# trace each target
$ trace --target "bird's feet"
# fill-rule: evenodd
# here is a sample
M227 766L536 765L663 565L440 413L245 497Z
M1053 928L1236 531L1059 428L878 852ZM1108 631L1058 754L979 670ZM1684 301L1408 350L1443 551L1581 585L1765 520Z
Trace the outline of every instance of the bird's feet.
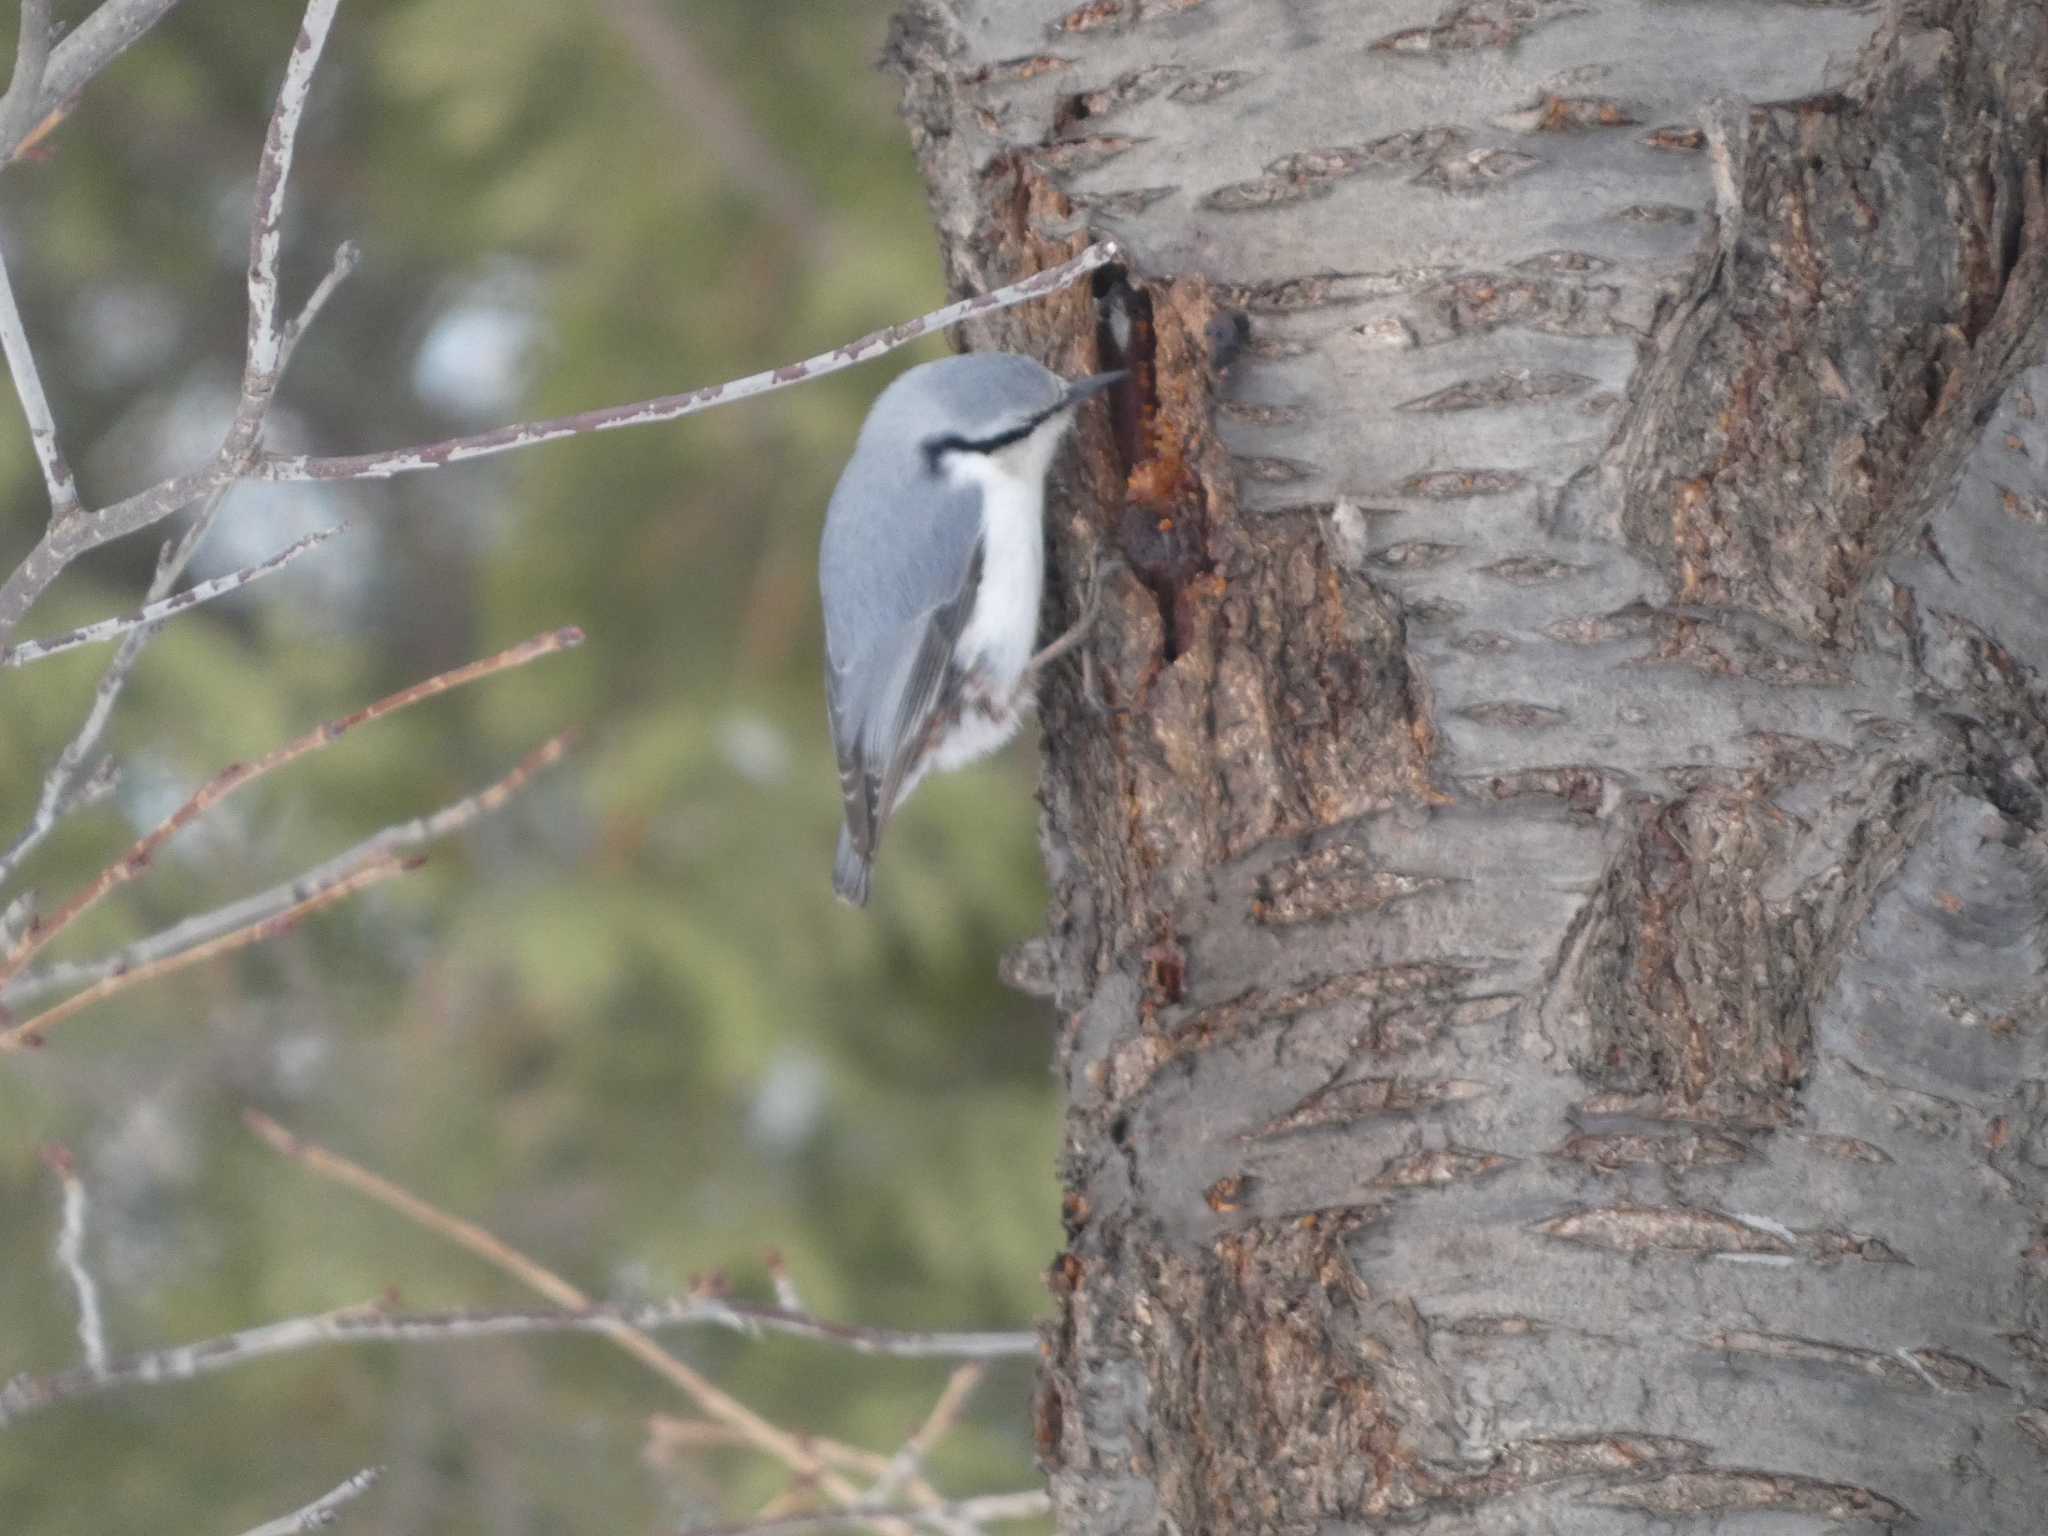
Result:
M1092 562L1085 585L1081 612L1075 623L1032 657L1019 680L1016 697L1020 703L1031 694L1040 671L1073 650L1088 634L1099 614L1102 588L1108 576L1127 564L1120 556L1098 554ZM1099 692L1089 654L1081 653L1083 698L1096 713L1112 714L1123 712L1107 704Z
M1069 652L1085 638L1098 616L1102 586L1107 576L1125 565L1119 556L1103 556L1098 554L1092 563L1085 586L1081 613L1073 625L1038 652L1026 665L1021 686L1029 687L1040 671Z

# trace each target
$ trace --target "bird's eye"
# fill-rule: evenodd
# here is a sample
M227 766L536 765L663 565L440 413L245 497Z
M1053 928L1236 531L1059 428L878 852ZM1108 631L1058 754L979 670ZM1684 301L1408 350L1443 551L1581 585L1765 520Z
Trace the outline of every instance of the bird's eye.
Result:
M949 452L958 451L962 445L957 437L946 435L927 439L922 445L928 472L936 476L941 473L944 455Z

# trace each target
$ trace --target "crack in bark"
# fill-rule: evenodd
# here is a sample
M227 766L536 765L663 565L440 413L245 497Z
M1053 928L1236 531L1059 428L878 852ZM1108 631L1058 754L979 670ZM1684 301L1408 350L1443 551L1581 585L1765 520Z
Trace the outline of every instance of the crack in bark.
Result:
M1709 1258L1773 1260L1788 1264L1800 1259L1825 1264L1851 1257L1868 1263L1901 1264L1908 1262L1889 1244L1877 1236L1838 1229L1796 1229L1759 1217L1746 1217L1690 1206L1607 1205L1579 1208L1537 1223L1533 1230L1546 1237L1587 1248L1625 1254L1667 1253Z
M1450 53L1486 49L1507 49L1541 26L1586 13L1584 7L1567 0L1464 0L1428 27L1402 29L1381 37L1370 46L1377 50L1407 53Z
M1552 1155L1581 1164L1601 1173L1614 1173L1631 1166L1647 1165L1682 1171L1705 1167L1724 1166L1748 1161L1753 1156L1747 1143L1737 1137L1711 1132L1688 1131L1664 1134L1630 1133L1582 1133L1571 1137Z
M2007 1384L1973 1361L1953 1352L1929 1347L1883 1351L1789 1335L1749 1330L1733 1330L1710 1335L1701 1341L1704 1348L1728 1354L1744 1354L1811 1364L1859 1373L1896 1390L1960 1393L2007 1389Z
M1688 1515L1757 1512L1818 1515L1832 1519L1877 1522L1910 1521L1913 1517L1904 1507L1869 1488L1770 1471L1732 1470L1677 1472L1583 1495L1583 1503L1637 1509L1668 1515Z
M1284 927L1324 921L1355 911L1377 911L1394 902L1440 890L1454 882L1445 877L1407 873L1375 867L1367 850L1353 843L1335 843L1297 857L1262 876L1252 908L1252 919L1263 926Z
M1635 1478L1661 1467L1682 1468L1703 1466L1707 1458L1707 1447L1689 1439L1618 1430L1581 1437L1530 1439L1511 1442L1494 1453L1488 1470L1481 1474L1443 1472L1431 1502L1466 1503L1504 1500L1531 1489L1561 1482L1580 1480L1608 1482L1620 1477Z
M1403 411L1439 413L1491 409L1531 403L1544 403L1583 393L1593 388L1596 381L1586 375L1563 370L1500 369L1488 377L1464 380L1396 406Z
M1536 266L1520 268L1516 273L1469 271L1440 278L1421 290L1408 317L1415 343L1425 347L1504 329L1519 329L1539 334L1586 337L1635 334L1639 327L1623 313L1624 293L1618 285L1584 281L1579 272L1594 274L1603 269Z
M1217 187L1202 198L1202 205L1218 212L1244 212L1280 206L1330 194L1337 183L1369 172L1402 173L1420 165L1412 179L1425 184L1446 174L1441 167L1460 158L1465 136L1454 128L1432 127L1404 130L1364 144L1310 149L1281 156L1268 163L1262 176Z
M1261 1140L1283 1135L1352 1124L1364 1119L1386 1115L1405 1115L1475 1098L1487 1092L1485 1083L1464 1079L1426 1079L1395 1075L1360 1078L1337 1083L1313 1093L1288 1112L1253 1131L1248 1139Z

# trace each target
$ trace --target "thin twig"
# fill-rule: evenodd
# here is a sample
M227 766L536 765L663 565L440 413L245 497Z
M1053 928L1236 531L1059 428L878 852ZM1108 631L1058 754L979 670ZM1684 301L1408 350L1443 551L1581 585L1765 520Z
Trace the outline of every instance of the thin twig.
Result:
M283 209L300 120L340 0L309 0L272 113L258 169L249 244L246 353L241 400L219 455L224 462L239 466L254 452L265 414L282 377L286 344L285 324L279 318L278 267L282 243Z
M339 526L307 535L265 561L199 583L172 596L148 604L132 615L107 619L48 638L0 648L0 668L17 668L91 644L108 642L138 628L158 623L183 611L232 592L279 571L302 554L344 530Z
M295 1512L268 1522L247 1532L244 1536L301 1536L305 1533L330 1527L336 1522L340 1508L369 1490L381 1477L383 1469L374 1465L360 1470L321 1498Z
M646 1453L654 1466L668 1465L677 1453L706 1448L752 1449L751 1443L743 1434L723 1424L656 1414L649 1417ZM815 1433L806 1433L804 1442L828 1465L874 1478L887 1469L889 1457ZM935 1507L944 1503L943 1497L924 1478L915 1476L904 1485L903 1495L920 1506ZM814 1502L812 1490L800 1483L806 1503ZM753 1518L769 1518L766 1507ZM790 1505L791 1512L806 1506Z
M972 1361L956 1368L923 1423L909 1436L863 1499L864 1506L887 1506L918 1473L935 1448L953 1428L985 1372L985 1365Z
M859 1508L884 1507L905 1493L926 1507L942 1501L920 1475L922 1464L953 1427L986 1368L977 1360L957 1367L924 1420L891 1458L874 1457L871 1474L875 1479L861 1499ZM805 1493L794 1487L766 1505L753 1516L756 1521L769 1520L800 1511ZM971 1531L973 1527L943 1523L941 1529L951 1532Z
M264 891L190 918L93 961L61 963L17 979L0 991L0 1006L17 1009L52 993L88 985L152 964L264 919L323 892L381 856L403 854L436 842L506 804L533 776L556 763L576 740L576 731L566 731L542 743L497 782L430 815L385 828L324 863Z
M336 291L357 268L361 257L361 248L355 240L345 240L338 246L329 269L323 276L303 305L299 313L284 328L279 366L280 372L287 367L300 339L316 320Z
M597 1305L573 1309L476 1309L405 1314L360 1308L287 1319L184 1345L148 1351L108 1362L102 1341L97 1363L40 1376L18 1376L0 1389L0 1424L12 1423L26 1413L86 1395L133 1385L188 1381L269 1358L323 1347L389 1343L442 1343L501 1337L609 1331L621 1325L642 1331L689 1327L711 1327L744 1333L775 1332L846 1346L861 1352L923 1358L936 1353L956 1355L984 1350L991 1340L1008 1343L1004 1335L944 1334L853 1327L710 1296L692 1296L663 1301ZM71 1232L70 1187L67 1182L66 1234ZM899 1477L887 1490L892 1497L905 1479Z
M33 920L35 915L33 892L25 892L0 907L0 946L11 945Z
M85 722L45 778L36 812L12 846L0 856L0 885L10 878L18 863L32 853L65 816L105 799L118 785L118 773L111 759L101 759L82 783L76 774L102 729L127 676L126 657L117 652L116 664L103 673ZM11 947L17 937L11 928L0 932L0 947ZM32 893L20 898L32 908ZM147 633L139 630L130 640Z
M745 1435L727 1425L701 1419L688 1419L657 1412L648 1417L648 1454L664 1460L675 1452L711 1448L752 1448ZM806 1435L806 1442L827 1464L871 1478L881 1476L889 1467L890 1457L817 1434ZM908 1492L921 1503L941 1503L939 1495L919 1478L908 1485Z
M78 515L80 506L75 480L61 449L58 434L4 261L0 258L0 350L3 350L27 423L33 451L42 470L51 511L52 528L66 523Z
M25 147L49 131L70 100L173 7L179 0L106 0L53 47L43 71L40 94L34 111L24 114L25 126L16 128L10 114L7 136L0 136L0 165L6 164Z
M350 730L456 688L582 643L583 631L572 626L541 635L485 659L436 675L308 732L251 761L230 765L204 784L170 816L101 873L49 919L29 931L0 966L0 984L18 973L25 962L108 894L144 873L159 850L181 829L247 784L333 743Z
M359 1192L492 1264L561 1307L581 1311L593 1305L591 1299L575 1286L478 1225L444 1211L377 1174L329 1150L299 1138L266 1115L246 1109L243 1120L267 1145L311 1171ZM709 1416L740 1431L752 1446L773 1456L800 1475L811 1478L833 1498L848 1505L859 1499L859 1489L829 1468L803 1440L769 1422L662 1348L651 1336L622 1322L608 1320L599 1332L683 1391Z
M16 53L12 75L5 96L0 98L0 142L13 142L25 136L38 120L42 86L50 54L52 32L49 0L21 0Z
M41 1046L50 1029L114 995L286 933L308 917L342 901L369 886L417 868L423 860L388 857L375 862L275 916L150 964L111 976L31 1018L0 1031L0 1055Z
M54 1145L45 1151L45 1162L60 1176L63 1206L55 1259L64 1270L74 1290L78 1315L77 1329L84 1361L83 1372L95 1376L105 1373L108 1361L108 1349L97 1284L86 1263L84 1254L87 1214L87 1195L68 1150Z
M1049 1513L1052 1506L1048 1494L1034 1490L975 1497L923 1508L912 1507L880 1511L846 1509L819 1511L774 1519L715 1526L684 1527L683 1536L808 1536L812 1533L841 1529L884 1518L940 1529L950 1524L968 1527L1038 1518Z
M226 490L236 482L236 473L216 459L202 468L166 480L90 516L52 525L20 564L0 585L0 643L6 643L21 620L59 575L75 560L115 538L147 528L192 504Z
M672 422L724 404L758 396L849 368L933 332L1061 290L1122 255L1113 240L1093 245L1069 261L992 292L963 300L918 318L875 331L855 341L797 363L688 392L565 416L518 424L408 448L348 456L264 455L253 464L248 478L271 481L326 481L379 479L431 469L572 437L622 428ZM120 517L119 504L100 516Z
M111 762L105 759L82 781L80 776L95 749L128 678L156 630L154 625L129 632L100 678L87 716L46 776L30 824L0 858L0 887L64 817L112 790L116 781ZM210 530L226 493L223 489L207 499L180 538L165 544L145 601L163 598L182 574Z

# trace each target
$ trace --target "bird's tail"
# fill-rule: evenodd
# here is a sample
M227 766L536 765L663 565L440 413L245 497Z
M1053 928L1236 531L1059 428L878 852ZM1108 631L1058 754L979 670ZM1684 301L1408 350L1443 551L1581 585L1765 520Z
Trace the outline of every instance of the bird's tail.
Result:
M856 847L848 830L842 826L839 836L833 874L834 891L841 899L857 906L865 906L870 898L872 856L862 854Z

